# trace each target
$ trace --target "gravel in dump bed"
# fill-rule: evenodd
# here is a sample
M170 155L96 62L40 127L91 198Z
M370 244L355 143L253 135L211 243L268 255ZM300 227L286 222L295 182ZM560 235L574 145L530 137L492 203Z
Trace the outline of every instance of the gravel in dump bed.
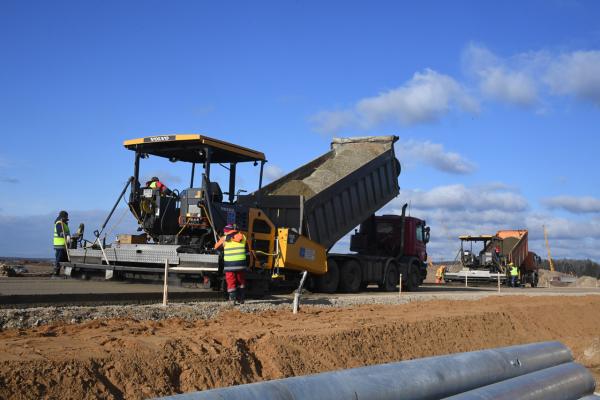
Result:
M73 324L102 319L125 319L158 321L163 319L176 318L191 320L211 319L217 316L221 311L234 309L225 302L200 302L198 303L173 303L165 307L161 304L147 305L80 306L54 307L44 307L21 309L0 309L0 330L11 329L21 329L51 324ZM301 298L301 307L317 307L322 308L349 307L363 305L396 305L419 301L442 300L476 300L490 296L510 296L514 295L537 296L573 296L600 295L600 292L574 293L546 293L539 291L524 292L518 293L498 293L494 291L474 291L458 293L403 293L400 297L396 294L385 294L381 293L333 296L319 295L306 296ZM257 300L249 300L243 305L235 306L239 311L252 313L273 310L288 310L292 315L292 295L286 295Z
M334 151L333 156L329 158L314 170L313 173L301 180L292 180L285 183L272 192L273 195L303 195L307 199L322 191L383 153L390 148L390 144L366 142L364 143L353 143L345 144Z

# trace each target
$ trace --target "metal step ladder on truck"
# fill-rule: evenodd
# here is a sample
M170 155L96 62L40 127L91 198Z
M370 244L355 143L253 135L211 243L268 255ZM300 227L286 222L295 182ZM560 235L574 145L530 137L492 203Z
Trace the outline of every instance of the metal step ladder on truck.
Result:
M223 271L222 258L213 247L224 227L232 223L246 235L251 256L247 277L249 294L264 294L274 287L294 287L300 280L301 272L308 271L315 288L326 292L343 291L356 291L369 284L377 284L388 291L397 286L399 273L408 278L403 281L408 289L414 289L425 279L426 243L430 233L424 221L405 216L381 217L372 215L398 195L400 165L394 154L393 144L398 138L394 136L334 139L329 152L262 188L262 179L266 157L260 152L200 134L154 136L125 141L123 146L134 152L134 172L92 244L69 250L69 262L63 263L67 275L75 276L103 274L106 279L162 279L166 263L172 277L182 281L204 282L206 286L218 290L223 287ZM157 188L144 187L140 182L140 162L149 157L155 157L191 164L190 185L185 189L166 193ZM131 186L128 205L144 234L140 243L119 241L108 244L102 234L114 210ZM259 166L258 191L243 196L236 183L236 169L241 162ZM352 240L352 248L357 254L328 254L328 249L360 223L361 227ZM222 166L228 177L228 192L222 192L220 185L211 179L211 169ZM203 165L200 185L196 186L195 171L197 165ZM393 238L402 238L402 245L395 243Z
M528 284L532 287L536 287L538 283L538 272L541 261L540 256L528 250L528 230L500 230L494 235L486 235L472 236L468 235L460 236L461 246L458 254L460 271L446 272L444 279L448 282L489 282L495 282L499 280L503 284L508 284L510 280L510 269L507 265L512 262L519 269L518 284L523 285ZM477 251L478 246L481 250Z

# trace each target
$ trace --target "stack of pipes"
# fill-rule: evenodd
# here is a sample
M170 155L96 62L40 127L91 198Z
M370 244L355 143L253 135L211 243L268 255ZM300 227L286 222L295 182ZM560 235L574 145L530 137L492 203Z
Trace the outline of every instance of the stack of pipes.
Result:
M164 398L175 400L225 400L232 399L251 400L348 399L393 400L468 399L557 400L600 399L600 396L594 395L595 383L593 376L581 365L574 362L572 352L560 342L542 342L538 343L413 360L262 382L179 395Z

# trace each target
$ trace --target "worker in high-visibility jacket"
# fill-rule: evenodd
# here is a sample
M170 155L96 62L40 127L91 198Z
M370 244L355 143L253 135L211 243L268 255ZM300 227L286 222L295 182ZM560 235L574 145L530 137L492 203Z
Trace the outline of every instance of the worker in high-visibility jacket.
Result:
M513 262L511 262L508 264L511 281L511 287L517 287L518 276L519 274L518 267L515 266Z
M55 276L58 276L60 272L60 262L68 261L67 248L70 242L70 232L68 224L69 219L67 212L63 210L59 212L58 216L55 220L54 227L54 231L53 244L55 252L55 263L53 272Z
M445 277L446 267L445 265L441 265L441 266L437 268L436 273L436 284L441 284L445 282Z
M248 258L249 254L245 235L237 230L234 225L228 224L223 230L224 234L214 246L215 250L223 246L223 255L225 276L229 298L230 302L234 304L238 303L243 304L245 300L245 271L248 266Z
M169 195L173 192L163 183L162 183L158 177L155 176L145 183L148 188L159 190L161 194Z

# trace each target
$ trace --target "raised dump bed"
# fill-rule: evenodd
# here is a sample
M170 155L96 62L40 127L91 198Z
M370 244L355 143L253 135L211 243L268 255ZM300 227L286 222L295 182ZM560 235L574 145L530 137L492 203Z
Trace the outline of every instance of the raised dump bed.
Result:
M524 265L529 253L528 248L528 230L500 230L495 235L502 239L502 253L507 259L509 261L520 267Z
M375 137L333 138L330 151L248 196L240 197L240 203L255 204L266 213L276 226L295 228L301 233L325 247L329 248L350 231L397 196L399 192L398 177L400 173L400 164L395 156L393 144L399 139L395 136L379 136Z

